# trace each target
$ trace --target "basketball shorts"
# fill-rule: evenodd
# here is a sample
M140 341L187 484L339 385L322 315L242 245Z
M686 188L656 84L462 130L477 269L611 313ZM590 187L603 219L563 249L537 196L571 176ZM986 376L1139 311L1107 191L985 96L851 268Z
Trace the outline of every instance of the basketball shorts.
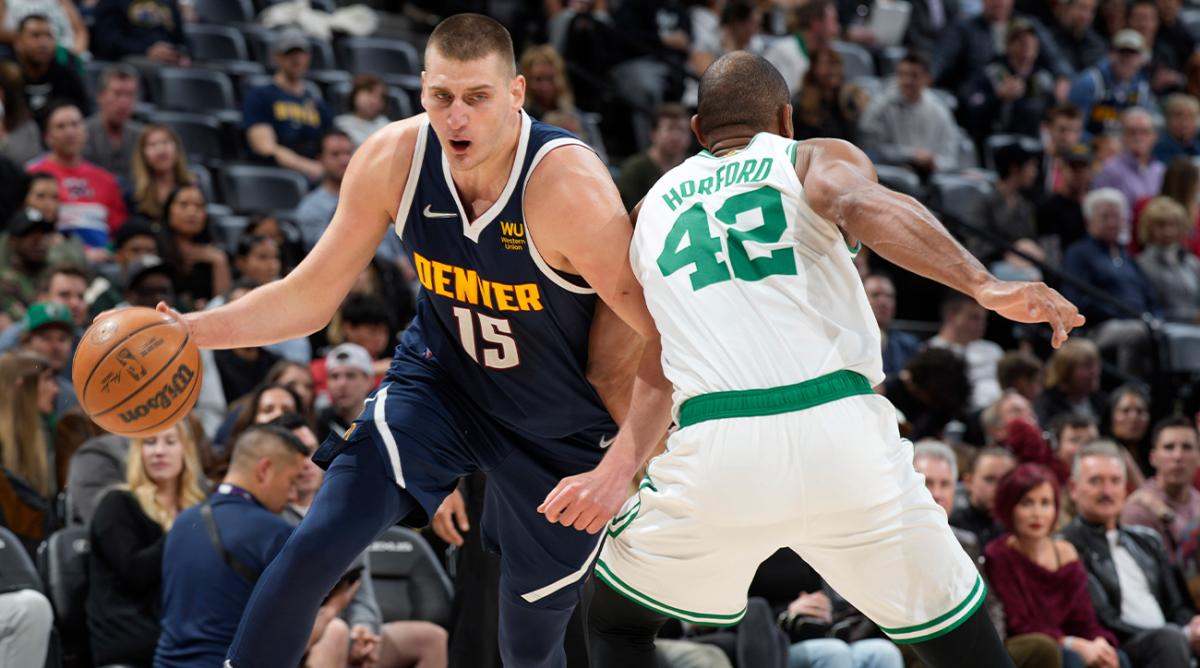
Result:
M792 548L822 575L825 581L898 643L920 642L948 632L972 614L984 599L985 587L976 567L960 546L913 465L913 446L899 436L894 408L885 398L867 392L787 413L705 420L679 429L669 438L667 452L651 461L646 478L607 528L608 538L596 567L597 577L628 598L665 615L696 624L720 626L736 624L744 616L748 589L759 564L781 547Z

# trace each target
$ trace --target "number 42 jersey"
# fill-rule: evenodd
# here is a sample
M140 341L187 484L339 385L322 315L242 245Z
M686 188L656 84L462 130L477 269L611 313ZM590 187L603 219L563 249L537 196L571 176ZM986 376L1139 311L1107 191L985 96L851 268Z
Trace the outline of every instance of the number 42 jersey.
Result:
M817 215L808 205L794 165L797 142L769 133L758 133L745 148L718 158L704 150L665 174L644 198L631 245L631 262L662 338L664 371L675 387L675 407L690 397L713 392L758 389L794 384L840 370L858 371L874 385L883 381L880 334L852 257L838 226Z

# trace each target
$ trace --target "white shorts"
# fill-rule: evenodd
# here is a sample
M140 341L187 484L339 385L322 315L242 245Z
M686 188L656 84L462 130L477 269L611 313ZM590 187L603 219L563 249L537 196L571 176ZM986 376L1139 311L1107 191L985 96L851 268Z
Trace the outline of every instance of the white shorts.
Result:
M622 595L663 614L700 625L734 625L744 616L748 587L760 563L782 546L795 550L836 590L899 644L929 640L953 629L978 608L987 592L978 571L949 528L944 510L934 502L913 465L913 446L898 435L894 407L878 395L858 395L787 414L705 421L679 430L669 438L667 452L652 461L637 494L630 498L608 527L608 537L596 567L596 576Z

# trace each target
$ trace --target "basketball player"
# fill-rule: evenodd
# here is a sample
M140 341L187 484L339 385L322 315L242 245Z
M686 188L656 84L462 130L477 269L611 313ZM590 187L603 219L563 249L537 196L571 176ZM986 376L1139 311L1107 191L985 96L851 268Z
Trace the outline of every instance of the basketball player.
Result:
M740 51L717 60L703 75L693 130L705 150L664 175L642 201L631 249L632 264L662 337L664 371L674 385L678 431L671 435L666 453L652 460L640 488L612 522L596 570L596 593L589 606L592 666L654 667L653 638L667 616L702 625L735 625L744 614L748 587L761 560L789 545L896 643L911 643L927 666L1011 666L1011 662L981 606L986 587L914 469L912 445L899 437L894 407L871 389L883 381L879 333L852 258L860 241L900 266L964 292L989 309L1019 322L1050 322L1056 348L1084 321L1074 306L1045 284L1001 282L993 277L917 201L879 186L871 163L856 147L837 140L792 141L792 113L785 81L767 61ZM549 520L559 511L556 492L545 503Z
M423 286L414 321L398 347L389 373L343 437L329 437L313 458L329 469L313 507L256 587L227 658L233 668L296 666L321 600L377 534L396 522L424 526L460 477L478 468L489 472L483 540L502 554L499 639L504 665L526 668L566 665L561 639L591 562L599 550L600 532L627 495L626 484L669 425L670 386L662 374L656 332L627 259L632 229L608 170L590 149L564 131L532 120L522 110L526 82L516 72L511 38L499 22L468 14L447 18L431 34L425 56L422 101L427 113L387 126L358 149L347 171L333 223L294 272L222 308L182 316L199 346L210 348L250 347L310 334L327 323L393 223ZM606 351L589 350L588 336L598 297L646 340L633 407L619 433L586 375L588 362ZM568 477L572 527L546 522L536 508L561 478Z

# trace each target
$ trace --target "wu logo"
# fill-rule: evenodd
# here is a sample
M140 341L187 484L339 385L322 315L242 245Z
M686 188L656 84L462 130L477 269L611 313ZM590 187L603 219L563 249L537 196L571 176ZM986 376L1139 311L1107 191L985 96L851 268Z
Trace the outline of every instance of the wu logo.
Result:
M508 222L500 222L501 232L504 237L524 237L525 233L523 224Z
M499 222L501 233L500 237L502 246L505 250L522 251L526 249L525 228L523 223L519 223L504 221Z

